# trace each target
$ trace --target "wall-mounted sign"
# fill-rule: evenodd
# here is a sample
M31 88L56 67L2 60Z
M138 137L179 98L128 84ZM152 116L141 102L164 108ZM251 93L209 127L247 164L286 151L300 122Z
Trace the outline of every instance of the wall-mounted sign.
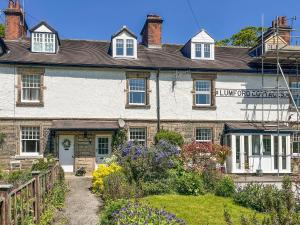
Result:
M216 97L233 97L252 98L277 98L278 94L278 93L277 89L261 90L263 89L218 89L217 87L216 92ZM279 90L279 98L289 98L290 96L288 90Z

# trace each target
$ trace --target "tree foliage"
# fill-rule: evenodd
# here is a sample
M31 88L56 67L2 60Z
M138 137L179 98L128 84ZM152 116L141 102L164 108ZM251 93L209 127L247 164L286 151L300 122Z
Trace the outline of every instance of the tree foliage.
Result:
M0 37L3 38L4 38L5 34L5 25L4 24L0 24Z
M248 47L252 47L256 45L257 44L257 40L258 38L261 34L262 28L264 32L267 29L265 28L253 26L247 26L235 34L234 34L229 38L224 39L216 42L217 45L220 46L235 46Z

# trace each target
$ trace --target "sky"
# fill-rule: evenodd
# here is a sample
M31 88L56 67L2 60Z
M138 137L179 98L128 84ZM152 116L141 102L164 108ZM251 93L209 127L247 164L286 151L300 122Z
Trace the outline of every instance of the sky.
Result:
M164 19L163 26L163 42L183 44L203 28L216 40L227 38L238 31L242 28L249 25L260 26L262 23L262 15L264 15L264 26L270 26L272 21L277 16L284 15L289 18L298 17L294 24L294 28L300 30L300 0L205 0L207 1L199 0L25 0L26 21L31 28L40 21L44 20L59 32L60 38L77 39L104 40L110 40L112 34L116 32L124 25L131 29L138 37L143 26L147 14L158 14ZM0 0L0 9L3 10L7 7L8 0ZM4 20L3 12L0 19ZM188 2L190 2L191 10ZM196 20L192 12L193 10Z

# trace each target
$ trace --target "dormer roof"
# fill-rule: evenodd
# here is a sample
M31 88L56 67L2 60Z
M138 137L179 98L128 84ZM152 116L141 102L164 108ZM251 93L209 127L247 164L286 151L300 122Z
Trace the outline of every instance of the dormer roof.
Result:
M125 32L134 38L137 39L137 36L129 29L125 26L123 26L119 31L112 35L112 39L118 36L122 33Z
M193 37L191 39L192 42L198 42L209 43L213 43L215 42L211 35L204 29L203 29Z
M58 41L58 42L60 46L60 40L58 32L51 26L45 21L42 21L29 30L31 34L32 33L34 32L47 33L51 33L56 34L56 37Z

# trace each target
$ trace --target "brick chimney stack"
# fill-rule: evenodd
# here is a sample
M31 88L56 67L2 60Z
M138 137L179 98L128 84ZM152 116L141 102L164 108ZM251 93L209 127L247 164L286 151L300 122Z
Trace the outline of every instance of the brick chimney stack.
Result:
M4 11L6 17L5 34L5 39L10 40L16 40L26 36L27 32L27 26L24 17L24 13L20 4L19 0L9 0L8 8Z
M290 45L291 38L291 34L292 28L289 26L288 21L286 16L279 16L278 19L273 20L272 23L272 28L275 32L276 31L277 25L278 22L278 26L279 34L288 45Z
M151 14L149 14L148 16L147 14L147 19L141 32L142 38L142 44L150 48L161 48L162 42L162 26L163 20L160 16Z

